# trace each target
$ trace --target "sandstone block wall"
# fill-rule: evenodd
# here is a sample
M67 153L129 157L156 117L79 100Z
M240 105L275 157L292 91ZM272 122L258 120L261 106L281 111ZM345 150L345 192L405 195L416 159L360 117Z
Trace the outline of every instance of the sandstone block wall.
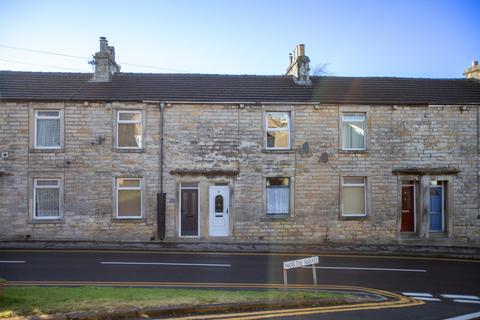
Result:
M156 194L159 189L159 108L141 104L105 103L0 103L0 149L10 152L8 159L0 161L0 170L13 175L0 177L0 238L5 239L51 239L96 240L148 240L155 236L156 224ZM115 112L116 108L137 109L144 110L146 122L146 133L145 148L140 152L121 152L113 148ZM63 186L61 190L64 199L62 219L57 221L35 221L32 217L32 186L34 178L50 178L61 178ZM144 210L144 218L133 221L115 219L114 208L114 195L115 177L142 177L145 185ZM63 110L64 132L64 146L59 150L49 151L33 149L33 109L48 109ZM106 140L100 145L91 145L100 135Z
M412 167L432 168L445 167L456 168L461 171L449 181L449 192L452 196L448 214L448 230L434 241L480 246L480 229L478 189L477 106L470 106L463 110L456 106L352 106L322 105L317 110L311 105L172 104L165 107L164 188L167 194L166 241L290 242L320 243L325 242L347 242L386 243L413 240L428 241L418 234L406 239L399 230L401 176L392 174L393 169ZM0 171L12 175L0 176L0 239L56 239L101 240L151 240L156 234L156 195L160 188L160 113L158 105L138 103L19 103L2 102L0 106L0 151L9 151L8 159L0 160ZM32 183L34 177L59 177L63 183L63 217L59 222L42 222L32 219ZM64 132L62 149L50 153L32 149L33 110L46 108L63 110ZM114 219L114 189L116 177L142 177L144 184L144 218L132 221ZM117 109L140 110L144 111L145 147L139 152L126 152L115 148L115 115ZM230 187L230 237L210 238L208 226L208 186L227 183ZM179 186L185 183L198 183L200 199L200 233L198 238L179 238ZM341 217L340 181L342 176L367 176L367 217L354 219ZM291 139L292 150L283 151L264 150L264 115L265 111L287 111L291 113L292 132ZM340 112L367 112L367 150L360 152L340 151ZM291 178L292 210L288 217L277 218L267 217L265 205L265 178L274 176ZM100 136L106 138L102 144L91 144ZM305 142L310 150L304 153Z

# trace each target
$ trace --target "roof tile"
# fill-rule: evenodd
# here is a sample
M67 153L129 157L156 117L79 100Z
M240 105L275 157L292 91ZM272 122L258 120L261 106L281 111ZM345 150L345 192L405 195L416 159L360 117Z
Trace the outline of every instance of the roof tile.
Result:
M312 86L296 85L291 78L286 76L228 75L196 74L167 74L117 73L110 82L89 82L93 74L85 73L59 73L0 71L0 100L78 101L138 101L145 100L207 102L268 102L303 103L307 102L341 104L480 104L480 81L473 79L448 79L369 77L312 77Z

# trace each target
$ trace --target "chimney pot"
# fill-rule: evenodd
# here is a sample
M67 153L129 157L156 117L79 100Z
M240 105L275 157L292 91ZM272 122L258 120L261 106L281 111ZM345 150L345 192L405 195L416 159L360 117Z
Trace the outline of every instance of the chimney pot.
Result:
M100 37L100 52L108 51L107 50L108 46L108 42L106 38L107 37Z
M299 51L298 56L304 56L305 54L305 45L303 44L299 44L298 47Z
M473 60L472 63L472 67L474 67L478 65L478 61L477 60Z

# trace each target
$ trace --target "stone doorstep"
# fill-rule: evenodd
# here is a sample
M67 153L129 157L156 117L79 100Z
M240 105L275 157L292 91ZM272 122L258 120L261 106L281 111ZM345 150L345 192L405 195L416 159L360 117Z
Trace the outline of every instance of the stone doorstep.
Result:
M285 308L294 308L315 307L341 305L348 305L358 303L363 303L384 301L391 300L391 298L375 295L368 293L360 293L344 292L355 295L355 297L292 302L264 302L241 304L236 303L226 304L213 304L193 306L146 307L140 308L127 308L110 311L95 311L75 312L42 316L19 317L14 319L23 320L105 320L127 319L142 318L161 317L194 315L204 314L227 313L257 311L282 309ZM344 293L341 291L334 291L338 293Z
M316 253L335 254L376 255L411 256L416 256L444 258L480 259L480 246L471 247L448 245L435 242L431 242L420 244L416 242L408 242L400 244L360 244L344 243L316 244L295 243L291 244L255 243L241 243L183 242L167 242L153 241L149 242L131 241L106 242L100 241L65 241L61 240L45 241L22 241L0 240L0 249L61 249L84 250L116 250L161 251L207 252L264 253L299 253L312 254Z

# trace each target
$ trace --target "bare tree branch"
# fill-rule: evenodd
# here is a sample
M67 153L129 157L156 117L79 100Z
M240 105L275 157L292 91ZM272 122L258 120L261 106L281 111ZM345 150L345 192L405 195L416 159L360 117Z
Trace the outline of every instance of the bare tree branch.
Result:
M332 73L328 71L328 63L323 63L325 64L318 64L313 67L310 72L310 75L313 76L327 76L332 75Z

